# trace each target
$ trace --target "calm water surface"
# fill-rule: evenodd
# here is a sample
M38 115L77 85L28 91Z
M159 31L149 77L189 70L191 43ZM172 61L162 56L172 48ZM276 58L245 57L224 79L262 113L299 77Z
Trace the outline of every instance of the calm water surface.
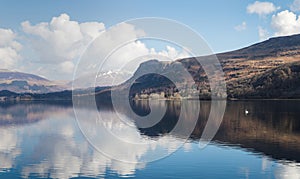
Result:
M80 130L71 104L65 102L46 104L36 102L0 104L0 178L120 178L124 177L149 178L289 178L300 178L300 101L240 101L228 102L223 121L216 135L211 143L203 149L199 148L198 143L210 112L210 102L201 102L199 119L195 128L187 141L180 135L167 135L177 123L181 104L193 108L193 101L181 103L160 101L156 106L167 105L167 113L159 123L149 128L139 128L134 125L134 120L130 119L125 111L123 115L128 121L117 120L114 112L110 106L100 105L99 109L104 117L96 120L88 117L93 113L98 113L99 111L82 106L81 112L86 115L86 120L81 122L80 127L88 127L93 135L98 137L96 141L113 155L132 162L126 163L115 160L96 150L86 139ZM135 148L117 144L108 140L103 132L104 128L110 128L118 137L131 141L138 141L142 140L157 141L157 144ZM162 150L170 155L159 160L148 163L141 163L146 157ZM149 106L141 102L133 104L133 108L137 114L143 115L149 113ZM193 113L187 112L184 116L187 121ZM177 151L177 143L185 142ZM246 109L249 113L245 114Z

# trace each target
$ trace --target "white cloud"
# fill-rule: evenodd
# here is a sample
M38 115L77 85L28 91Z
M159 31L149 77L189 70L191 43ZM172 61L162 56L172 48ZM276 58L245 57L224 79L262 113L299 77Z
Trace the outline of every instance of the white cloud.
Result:
M1 127L0 130L1 139L0 148L0 174L2 170L4 170L12 168L14 165L14 161L15 159L21 152L18 145L18 139L16 134L15 133L15 129L13 129Z
M68 178L82 176L96 176L105 175L108 169L119 175L126 177L134 175L136 170L144 168L147 163L142 163L147 156L161 152L162 148L166 153L173 152L184 142L179 139L169 136L160 137L157 141L143 136L135 126L133 121L125 115L116 118L116 113L109 111L103 111L103 119L95 123L95 115L99 115L98 111L84 109L80 109L80 113L84 114L86 118L81 124L90 127L89 131L98 137L103 136L98 142L102 144L104 148L111 152L111 157L121 155L120 158L130 162L121 162L105 156L100 152L96 150L91 150L89 142L82 136L79 128L74 120L74 116L71 108L62 109L54 107L44 106L51 115L51 119L49 119L48 113L44 115L39 114L40 122L27 126L21 125L10 134L7 129L0 129L0 134L6 137L2 145L0 143L0 171L4 168L9 168L20 165L16 159L17 156L23 157L26 161L21 161L27 165L21 165L20 170L23 177L27 178L33 174L39 177L63 178ZM28 146L34 151L39 151L38 155L44 157L38 158L33 157L38 153L23 153L20 150L17 155L13 155L7 162L1 157L1 151L4 155L7 150L10 154L14 149L20 147L16 145L22 146L25 150ZM103 137L110 133L118 137L124 142L114 143L114 139ZM33 141L33 145L27 143L29 138ZM38 136L40 138L32 138L31 135ZM53 128L49 128L50 124L57 127ZM55 138L51 137L55 133ZM51 144L48 142L51 138ZM187 146L188 151L191 148Z
M155 48L150 48L144 43L140 41L137 41L126 44L112 54L102 66L102 69L107 70L121 70L121 66L122 67L126 66L126 71L133 73L138 67L140 63L144 62L150 59L146 58L143 58L137 61L134 60L138 58L145 56L151 56L159 58L160 56L165 57L166 57L171 60L175 60L181 58L188 57L191 55L185 50L180 50L180 51L171 46L167 45L166 45L165 49L160 51L156 51ZM162 57L161 59L157 59L160 60L164 60Z
M172 60L183 58L190 57L190 54L184 49L181 51L176 50L175 48L170 46L166 46L166 50L163 50L159 52L157 52L158 55L165 56L171 59Z
M67 73L69 74L73 72L74 68L74 63L71 61L65 61L59 64L60 68L60 70L59 68L60 72Z
M63 78L71 81L75 65L83 52L85 53L85 59L94 59L91 61L87 61L88 66L96 62L97 64L104 62L104 55L110 53L112 49L117 47L126 40L138 39L140 37L145 36L145 32L141 29L138 29L132 25L127 23L121 23L107 30L104 24L99 22L85 22L81 23L70 19L69 15L65 14L61 14L60 16L51 18L53 19L49 22L42 22L33 25L28 21L22 22L22 28L25 33L27 38L32 46L33 50L38 56L38 62L36 63L27 61L28 66L21 69L28 71L39 74L51 79L59 79ZM157 52L156 51L147 47L146 44L140 41L135 41L124 45L114 53L112 55L109 60L105 61L102 67L108 71L111 70L117 70L135 58L140 56L144 56L150 54L164 55L170 58L178 58L188 56L186 52L177 52L175 48L167 47L167 51ZM100 40L95 40L93 44L89 46L87 52L83 51L91 41L105 31L107 32L102 36ZM89 71L88 68L84 68L84 71ZM32 70L34 67L34 72Z
M112 81L116 84L123 82L128 79L131 75L121 75L117 77L111 78L111 80L107 79L103 80L99 74L103 74L109 71L121 73L119 72L125 72L133 74L138 67L140 63L144 62L151 59L155 59L162 60L161 56L166 57L172 60L189 56L186 50L178 50L170 45L165 44L166 49L164 50L157 51L151 42L148 41L143 39L146 35L144 31L129 23L121 23L105 31L105 33L98 37L87 49L81 58L75 75L75 84L73 83L74 88L80 88L90 86L94 86L95 82L94 78L98 76L98 81L103 85L112 85Z
M74 83L74 88L83 88L94 85L99 86L109 86L119 84L127 80L132 76L139 66L141 62L142 63L149 60L156 59L163 61L168 61L188 57L190 57L190 55L185 48L180 50L168 45L161 51L157 51L153 48L147 47L147 45L139 40L131 42L127 44L123 45L111 54L108 58L104 60L99 60L103 58L94 58L106 53L102 51L110 45L104 45L116 42L110 42L112 35L107 35L108 40L100 39L108 42L104 44L100 42L98 45L95 45L97 48L89 50L82 59L83 64L79 64L76 75ZM100 69L97 68L97 63L100 63ZM99 40L94 41L97 43ZM93 64L91 65L85 65L87 64Z
M49 66L44 67L44 75L56 74L61 76L61 74L69 74L69 75L73 72L74 64L79 57L82 51L91 40L99 35L105 28L104 23L95 22L91 22L79 23L79 22L70 20L70 16L66 14L62 14L57 17L53 17L50 22L42 22L35 25L31 25L30 21L26 21L21 24L24 32L28 35L28 39L30 42L34 51L38 54L40 63L45 64L49 64ZM54 68L56 73L53 73Z
M264 2L256 1L252 4L249 4L247 7L247 12L251 14L255 13L259 15L260 16L269 14L274 12L281 7L276 7L273 3L269 2Z
M18 42L16 41L17 35L10 29L4 29L0 28L0 58L1 68L8 69L13 69L18 62L21 58L20 54L19 53L22 47L22 45Z
M237 31L241 31L246 30L247 26L247 24L244 20L244 22L241 23L243 24L240 24L234 27L235 30Z
M294 1L290 7L291 10L294 11L300 11L300 0L294 0Z
M267 40L265 39L269 38L269 34L268 30L263 28L259 26L258 29L259 38L262 42L262 40Z
M89 36L94 38L98 36L101 31L105 29L105 27L103 23L95 22L84 22L86 23L82 23L80 24L81 32L82 32L84 36Z
M300 168L297 163L295 163L291 162L291 163L284 164L280 164L276 169L275 176L276 178L289 179L299 179L300 177Z
M185 50L179 51L171 46L166 46L166 49L158 52L154 49L149 47L143 42L138 40L125 44L118 49L105 61L106 55L112 52L112 50L129 40L138 39L146 35L144 31L135 27L134 25L126 23L121 23L109 29L105 29L105 25L100 22L83 22L81 23L70 19L70 16L66 14L62 14L57 17L53 17L50 22L42 22L35 24L31 24L28 20L21 23L23 31L24 31L30 47L26 46L26 47L33 51L33 54L37 60L28 60L23 62L20 69L31 73L35 73L46 77L50 79L71 80L73 76L74 69L79 59L85 63L82 71L92 73L91 67L93 68L98 67L97 65L102 64L102 71L109 71L120 70L120 68L130 62L135 58L152 54L166 56L172 59L181 58L189 56ZM140 61L134 65L131 72L137 68L139 64L144 61ZM97 38L102 32L106 32L101 38ZM90 43L95 37L96 39L91 45ZM31 59L33 58L27 55L26 59ZM79 74L84 76L80 71Z
M274 35L277 36L282 36L295 34L300 33L300 18L295 13L288 11L290 10L287 10L280 12L275 15L272 16L272 19L271 24L275 31Z
M163 61L171 61L182 58L190 57L190 54L184 49L178 50L171 46L167 45L165 49L157 52L154 48L148 48L145 43L143 43L140 41L136 41L125 45L113 54L107 60L107 62L103 63L102 68L103 72L110 71L117 72L121 75L112 76L110 80L103 80L101 76L98 76L97 81L97 85L101 84L102 86L119 84L126 81L132 76L139 66L142 63L149 60L156 59ZM127 73L127 75L122 75L123 71ZM86 78L82 81L87 81ZM81 82L80 82L80 84L86 84ZM89 86L91 85L86 85Z

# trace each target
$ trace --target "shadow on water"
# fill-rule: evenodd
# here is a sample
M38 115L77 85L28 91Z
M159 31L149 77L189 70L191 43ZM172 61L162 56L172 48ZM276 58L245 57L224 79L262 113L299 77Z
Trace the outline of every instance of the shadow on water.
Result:
M275 159L296 161L300 162L300 101L292 100L277 100L271 101L266 100L264 101L234 101L228 102L222 123L216 135L213 140L224 145L236 145L250 150L254 152L259 152L269 156ZM180 112L180 106L185 104L174 101L167 101L167 112L159 123L150 128L142 129L144 128L139 129L142 134L154 137L162 135L172 130L178 119ZM194 130L189 138L197 142L200 138L207 121L210 112L211 102L207 101L202 101L200 105L200 111L198 120ZM140 114L144 112L148 113L150 109L147 101L137 101L133 106L134 110ZM190 120L189 115L185 116L185 120ZM191 108L191 102L187 102Z

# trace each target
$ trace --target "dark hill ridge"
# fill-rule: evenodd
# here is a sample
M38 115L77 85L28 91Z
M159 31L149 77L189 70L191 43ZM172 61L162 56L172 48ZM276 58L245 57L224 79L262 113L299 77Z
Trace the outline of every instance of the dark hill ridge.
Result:
M293 36L279 37L275 37L265 41L237 50L224 53L216 54L224 71L227 87L228 98L300 98L300 75L299 71L300 59L300 35L291 35ZM142 72L144 73L148 72L167 73L177 78L176 83L180 85L185 84L185 78L178 69L178 63L182 63L192 76L197 85L194 87L195 93L200 89L200 98L206 98L211 95L210 92L210 86L204 71L197 60L208 60L210 56L199 57L180 59L174 62L169 63L152 60L141 64L132 78L126 83L128 83L137 78L135 76ZM133 92L139 91L144 94L156 93L163 90L165 92L174 90L174 84L159 82L162 84L166 84L165 86L155 87L154 83L150 88L148 83L153 83L153 80L148 79L157 79L158 77L153 74L149 74L147 77L139 78L138 81L139 84L138 89ZM164 80L162 76L160 80ZM130 94L133 96L136 94Z
M240 58L254 59L261 58L270 57L274 57L290 55L299 55L300 43L300 34L295 35L280 37L274 37L267 40L247 47L229 52L222 53L218 54L217 55L219 59Z
M6 90L2 90L1 92L0 90L0 97L15 97L19 94Z
M278 98L282 97L289 98L300 98L300 60L299 62L295 62L287 64L285 64L276 68L272 69L267 72L254 77L251 79L250 83L252 86L252 91L250 91L248 95L245 96L245 98L253 98L253 97L257 98L260 96L265 96L268 98Z

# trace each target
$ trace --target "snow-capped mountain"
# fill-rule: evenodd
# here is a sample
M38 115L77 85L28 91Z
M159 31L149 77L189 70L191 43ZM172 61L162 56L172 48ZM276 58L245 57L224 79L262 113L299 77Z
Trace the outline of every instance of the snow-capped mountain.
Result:
M128 80L133 74L133 72L121 71L105 71L107 72L103 72L96 74L89 74L81 76L75 79L75 80L68 83L68 86L72 86L72 82L75 89L81 89L93 87L98 87L111 86L118 85Z

